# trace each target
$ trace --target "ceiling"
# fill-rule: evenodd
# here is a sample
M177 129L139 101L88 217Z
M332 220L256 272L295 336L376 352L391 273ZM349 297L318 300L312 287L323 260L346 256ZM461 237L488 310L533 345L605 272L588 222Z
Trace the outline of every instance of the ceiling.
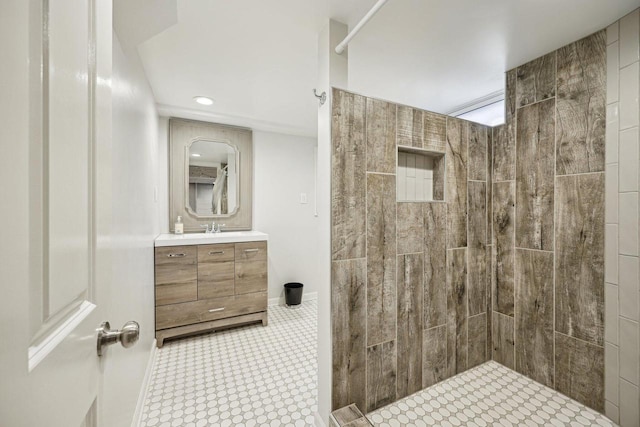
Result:
M137 52L153 91L161 114L195 118L301 135L316 136L317 102L312 94L317 78L317 35L329 17L353 27L376 1L366 0L115 0L114 5L114 28L125 50ZM505 71L605 27L640 5L638 0L390 0L349 45L349 90L446 114L474 101L502 90ZM200 106L192 101L195 95L209 96L216 101L211 107Z
M190 152L190 164L197 165L202 165L228 163L229 161L229 155L235 155L235 150L229 145L225 143L201 140L194 142L190 147L189 154Z

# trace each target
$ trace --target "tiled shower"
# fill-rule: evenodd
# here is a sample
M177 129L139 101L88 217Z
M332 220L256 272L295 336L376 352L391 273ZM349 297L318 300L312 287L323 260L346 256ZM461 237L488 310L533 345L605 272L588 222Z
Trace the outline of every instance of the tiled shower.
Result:
M333 407L337 408L354 403L368 412L485 361L487 357L487 219L486 204L487 154L490 131L487 127L338 90L333 90L333 142L332 317L334 371ZM418 149L437 155L445 154L446 165L434 173L434 187L439 180L435 175L446 173L445 197L449 202L396 202L396 162L398 147ZM469 156L477 167L467 170ZM470 141L481 149L469 151Z
M604 161L606 65L605 32L601 31L537 59L507 73L507 107L506 124L495 130L494 177L494 217L496 280L494 316L504 326L495 338L495 360L600 411L604 409Z
M494 360L607 415L624 426L638 424L638 298L638 143L638 50L640 19L637 11L608 28L506 72L506 124L493 128L336 89L332 101L332 271L333 409L355 403L365 412L370 412L488 360ZM433 201L397 201L398 159L404 153L416 153L433 158L432 188ZM628 248L618 256L618 235Z

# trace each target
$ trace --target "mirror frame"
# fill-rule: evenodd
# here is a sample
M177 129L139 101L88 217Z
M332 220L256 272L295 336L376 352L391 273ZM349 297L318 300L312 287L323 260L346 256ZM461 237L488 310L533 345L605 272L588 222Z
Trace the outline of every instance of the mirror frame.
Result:
M213 221L226 224L223 230L231 231L252 230L252 216L253 152L252 131L249 129L199 121L175 118L169 118L169 228L172 233L178 216L182 216L184 225L184 232L198 233L203 231L204 225L209 224ZM188 207L188 182L189 148L195 141L208 141L228 144L236 150L237 156L236 160L238 183L237 205L234 213L206 216L198 215Z
M201 138L195 138L188 143L185 147L184 160L185 158L184 170L186 175L185 178L184 200L185 208L193 217L212 221L216 218L227 218L235 215L240 207L240 199L239 195L241 186L240 165L240 153L237 147L229 141L216 140ZM231 212L226 214L204 215L199 215L195 212L193 210L189 202L190 158L190 147L197 142L207 142L227 145L235 151L235 166L237 182L236 201L234 210Z

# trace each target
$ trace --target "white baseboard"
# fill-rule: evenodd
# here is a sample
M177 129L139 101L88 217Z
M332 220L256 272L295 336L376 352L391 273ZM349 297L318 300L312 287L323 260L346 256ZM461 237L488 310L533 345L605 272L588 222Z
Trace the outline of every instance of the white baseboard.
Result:
M283 295L282 297L270 298L269 298L268 302L268 306L284 306L285 304L285 299ZM317 292L310 292L308 293L303 293L303 295L302 302L314 300L317 300L318 294L317 296Z
M155 361L155 357L157 349L156 341L155 338L152 342L151 347L149 358L145 372L139 395L138 400L135 411L132 421L131 427L139 427L141 423L143 409L145 400L147 396L147 392L152 374Z
M326 425L318 412L314 412L315 426L318 427L326 427Z

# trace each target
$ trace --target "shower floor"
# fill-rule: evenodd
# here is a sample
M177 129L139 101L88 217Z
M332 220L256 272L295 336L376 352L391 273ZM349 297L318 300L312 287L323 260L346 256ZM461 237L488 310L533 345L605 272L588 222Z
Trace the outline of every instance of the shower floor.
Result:
M615 426L616 424L601 414L494 361L490 361L368 414L369 419L376 427L421 426L479 426Z

